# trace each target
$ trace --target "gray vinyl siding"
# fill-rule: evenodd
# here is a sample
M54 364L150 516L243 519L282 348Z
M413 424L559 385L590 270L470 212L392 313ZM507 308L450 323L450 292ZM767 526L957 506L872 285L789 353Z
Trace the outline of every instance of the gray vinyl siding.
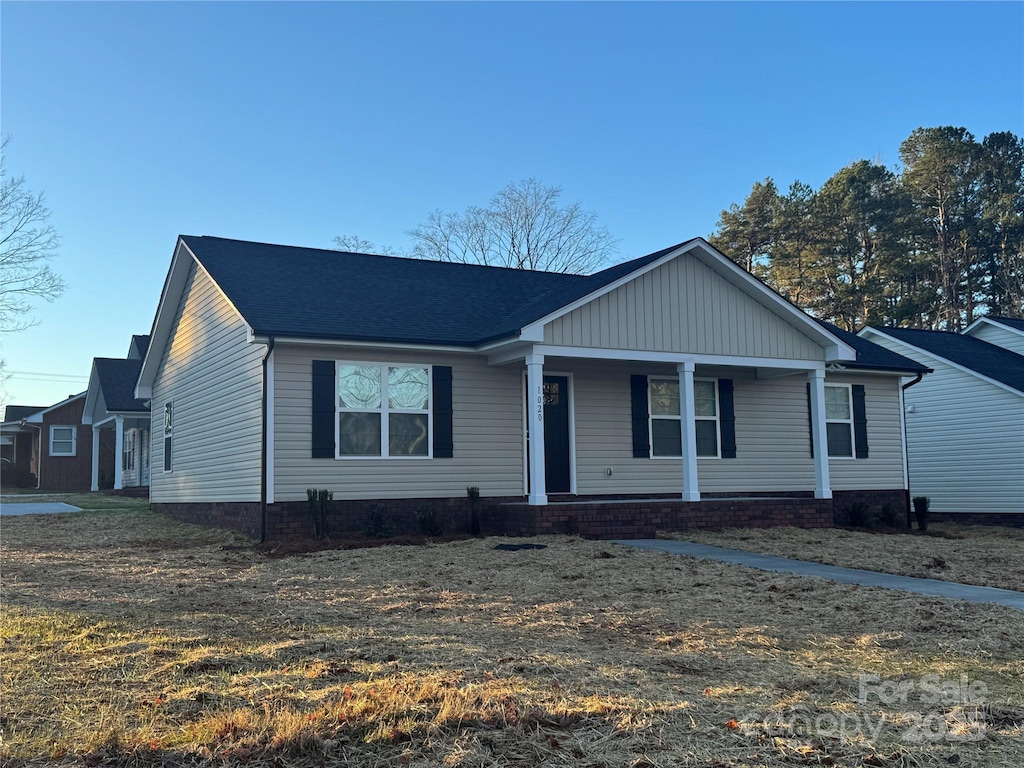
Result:
M866 459L830 458L830 469L831 487L835 490L885 490L905 488L903 460L902 431L900 416L900 394L901 378L896 376L836 374L826 376L826 383L864 384L869 455Z
M735 459L698 458L698 479L701 492L781 491L812 490L814 486L805 375L759 380L739 369L728 376L733 379L737 454ZM578 494L661 493L674 495L682 491L682 468L680 459L632 457L630 374L675 377L675 367L642 367L621 364L587 363L570 366L574 383L577 484ZM865 384L870 459L830 459L831 486L834 490L895 489L904 488L901 434L899 415L899 378L885 376L828 376L828 382ZM697 378L714 378L713 372L697 368ZM612 467L612 476L606 475L606 467Z
M330 488L337 498L356 499L465 497L467 486L479 486L482 496L516 496L524 494L522 369L516 366L490 367L482 357L432 352L423 353L281 345L274 352L275 388L274 405L275 501L305 500L307 487ZM454 458L311 459L312 363L313 359L452 366Z
M930 497L932 511L955 513L1024 513L1024 395L1016 394L934 357L923 355L917 348L873 335L872 340L931 367L934 371L905 392L905 404L914 411L906 414L910 488L912 495Z
M979 325L970 333L971 336L1024 356L1024 335L1009 329L998 327L987 322Z
M152 420L151 501L158 503L232 501L259 501L261 488L261 422L262 384L261 361L266 347L248 343L246 324L206 274L193 264L153 386L151 405ZM164 405L173 401L172 472L164 473Z
M566 346L816 360L824 359L822 347L775 311L734 285L691 253L675 259L548 323L544 330L545 343Z

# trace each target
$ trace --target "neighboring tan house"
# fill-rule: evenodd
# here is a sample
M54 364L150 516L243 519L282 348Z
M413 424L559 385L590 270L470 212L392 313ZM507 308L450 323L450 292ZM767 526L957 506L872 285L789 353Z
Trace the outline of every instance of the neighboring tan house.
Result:
M969 326L963 334L899 328L865 327L860 336L930 367L935 371L906 393L906 423L911 493L916 496L929 496L933 513L984 515L1012 514L1024 516L1024 353L1024 328L1024 321L1004 318L983 318Z
M906 508L901 377L927 371L926 367L811 318L698 238L586 277L281 246L205 237L181 236L174 251L134 396L151 402L153 420L151 500L155 509L267 536L297 530L309 487L331 489L341 515L378 500L402 509L427 500L447 510L464 506L467 486L478 486L495 527L509 531L573 530L586 535L648 535L658 526L711 525L733 522L831 524L833 511L857 502Z
M94 358L81 423L91 426L94 449L91 470L91 489L95 491L101 487L101 478L109 478L114 491L132 487L145 487L149 485L150 473L150 420L148 403L134 398L134 391L144 357L148 349L149 336L136 335L132 337L127 359ZM113 436L114 451L111 462L104 463L95 448L104 432Z
M19 406L9 406L2 427L3 433L15 437L15 460L20 463L27 455L29 462L29 472L36 477L35 488L48 491L87 491L90 487L90 470L93 452L92 428L82 425L82 411L86 395L84 391L49 407L37 410L14 421L10 412ZM101 453L109 455L113 448L112 443L100 446Z

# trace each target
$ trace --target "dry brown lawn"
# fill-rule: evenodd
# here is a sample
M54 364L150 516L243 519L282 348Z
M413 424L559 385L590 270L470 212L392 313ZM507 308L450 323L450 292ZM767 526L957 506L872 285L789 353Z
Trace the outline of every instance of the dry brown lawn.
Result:
M4 765L229 766L633 766L952 766L1020 768L1024 761L1024 612L850 586L562 537L542 538L543 550L495 551L496 538L442 544L269 556L231 534L174 523L119 501L120 508L69 515L2 518L2 555L2 754ZM876 675L862 694L861 675Z
M846 567L859 568L906 576L928 578L1020 591L1024 592L1024 529L995 526L970 526L947 523L930 525L927 533L893 531L873 532L842 529L805 529L789 527L762 529L737 528L711 531L689 531L665 536L701 543Z

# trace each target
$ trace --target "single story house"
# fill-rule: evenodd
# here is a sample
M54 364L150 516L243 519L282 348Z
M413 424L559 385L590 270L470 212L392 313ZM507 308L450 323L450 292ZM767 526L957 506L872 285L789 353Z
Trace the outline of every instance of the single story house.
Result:
M425 502L446 510L464 508L467 486L479 487L492 529L523 533L562 530L597 536L650 535L655 528L751 522L831 525L835 510L856 503L907 506L901 377L926 372L925 366L811 318L698 237L586 277L284 246L209 237L181 236L175 246L134 397L149 401L158 426L152 436L151 504L181 518L230 526L263 537L306 530L306 490L313 487L333 490L338 525L346 526L372 502L405 513Z
M101 487L101 476L108 478L114 491L132 487L143 488L149 486L150 468L150 417L147 402L134 398L134 390L149 343L149 336L133 335L126 359L94 358L82 416L82 423L91 426L93 445L91 469L91 490L96 491ZM113 435L114 450L109 463L101 461L100 452L96 449L104 432Z
M27 472L35 478L34 486L40 490L53 491L87 491L90 487L90 467L92 463L94 444L91 427L82 425L82 414L86 395L83 391L49 407L34 410L19 406L8 406L0 432L12 438L14 459L19 469L24 470L28 461ZM112 455L113 441L97 445L101 454Z
M906 394L906 430L908 450L910 491L913 495L930 497L932 512L978 522L1024 522L1024 321L1005 318L981 318L961 333L882 327L865 327L860 336L932 368L934 372Z

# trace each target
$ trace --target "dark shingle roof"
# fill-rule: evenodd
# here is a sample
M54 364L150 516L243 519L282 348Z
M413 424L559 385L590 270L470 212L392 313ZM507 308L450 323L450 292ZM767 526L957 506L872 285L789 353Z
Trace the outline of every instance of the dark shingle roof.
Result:
M5 409L5 414L3 418L4 422L18 421L45 409L47 406L34 406L8 405Z
M1022 331L1024 331L1024 319L998 316L990 316L987 318L1012 328Z
M257 334L376 341L471 346L511 335L527 324L667 254L671 248L585 276L381 256L248 242L209 237L181 236L183 240Z
M240 241L207 236L184 236L180 238L207 270L257 335L344 339L366 341L474 346L514 335L525 326L656 261L692 241L681 243L587 276L401 258ZM823 326L858 351L858 360L847 367L915 372L929 370L924 366L824 322Z
M107 412L149 412L144 401L134 398L134 391L142 365L142 359L123 359L95 358L94 361Z
M888 370L906 372L921 373L930 372L930 368L911 359L889 350L877 344L824 321L817 320L818 323L853 348L857 354L857 361L844 361L840 364L851 369Z
M150 335L132 335L132 343L138 350L140 358L144 359L148 350L150 339Z
M884 327L878 327L877 330L891 337L936 355L1024 393L1024 357L1003 348L970 336L950 332Z

